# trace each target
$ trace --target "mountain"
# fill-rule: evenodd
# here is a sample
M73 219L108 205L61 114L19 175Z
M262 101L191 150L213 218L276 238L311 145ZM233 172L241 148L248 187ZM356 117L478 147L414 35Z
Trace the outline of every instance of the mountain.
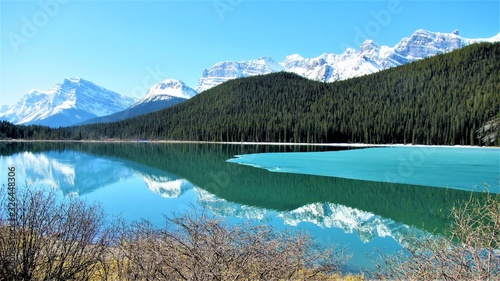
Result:
M67 126L75 124L95 117L107 115L120 111L130 106L136 101L134 98L128 97L106 89L86 80L79 78L67 78L61 83L56 84L53 88L47 91L32 90L22 98L19 102L0 114L0 120L5 120L17 124L32 124L43 125L52 127Z
M263 57L255 60L236 62L232 61L224 62L219 62L209 69L205 69L197 85L196 90L199 93L229 80L236 78L245 77L274 72L282 71L284 70L283 66L268 57Z
M367 40L361 45L359 50L348 49L342 54L323 54L315 58L304 58L297 54L287 56L283 62L278 63L270 58L263 58L256 60L233 62L235 61L219 62L209 69L204 70L196 88L199 93L232 79L281 71L292 72L309 79L324 82L332 82L369 74L432 56L449 52L474 43L500 41L500 33L494 37L483 39L470 39L461 37L458 30L448 33L433 32L420 29L407 38L403 38L395 47L380 46L372 40Z
M444 145L488 145L496 143L484 143L477 137L477 131L500 115L500 43L482 43L471 45L449 53L432 57L364 76L331 83L323 83L309 80L292 73L282 72L231 80L173 107L104 126L70 128L64 131L53 130L54 139L58 134L93 139L106 136L120 138L236 142L347 143L403 143ZM495 138L497 146L499 138Z
M171 79L166 79L150 88L144 97L131 106L131 107L119 112L113 114L95 118L85 121L79 124L88 124L118 121L156 111L175 105L188 99L196 95L198 93L191 88L185 85L185 83L179 80Z
M173 79L167 79L150 88L144 97L140 100L133 106L143 103L170 99L173 97L188 99L196 95L198 93L191 88L185 85L185 83L179 80Z
M431 56L446 53L474 43L486 41L491 42L500 41L500 34L490 38L469 39L461 37L456 29L451 33L432 32L424 30L417 30L409 38L404 38L393 47L380 46L372 40L365 41L358 50L348 49L342 54L323 54L315 58L304 58L297 54L287 56L284 61L279 63L268 57L264 57L254 60L236 62L234 61L219 62L209 69L204 70L195 91L178 80L168 79L152 87L144 98L134 104L135 99L112 92L80 78L69 78L47 91L32 90L15 105L10 107L2 106L0 110L0 120L4 120L17 124L36 124L54 127L117 121L160 110L182 102L199 93L232 79L284 71L294 73L306 78L322 82L332 82L365 75L405 64Z

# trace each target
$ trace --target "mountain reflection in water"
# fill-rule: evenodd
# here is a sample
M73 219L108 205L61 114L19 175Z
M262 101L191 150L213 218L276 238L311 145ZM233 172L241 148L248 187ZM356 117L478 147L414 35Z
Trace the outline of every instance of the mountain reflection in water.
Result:
M350 263L350 269L356 271L367 263L365 255L372 252L374 248L386 248L393 251L405 235L418 233L423 234L422 230L441 233L449 222L448 212L457 202L469 200L471 192L444 188L386 183L310 175L283 173L274 173L261 169L225 162L236 155L268 152L315 151L326 148L310 147L193 144L114 143L0 143L0 166L16 166L18 183L25 179L36 179L41 183L60 189L64 195L73 194L101 201L107 212L149 216L153 213L164 213L168 210L181 212L189 204L195 204L197 208L205 208L235 224L248 219L282 228L287 227L307 230L322 243L348 246L356 255ZM475 193L471 196L481 197L482 193ZM147 187L147 193L141 186Z

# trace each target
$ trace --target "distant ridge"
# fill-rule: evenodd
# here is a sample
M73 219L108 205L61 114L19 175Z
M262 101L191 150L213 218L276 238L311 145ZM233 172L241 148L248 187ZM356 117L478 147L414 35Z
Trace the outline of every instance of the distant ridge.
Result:
M78 124L78 125L109 122L114 122L160 110L180 103L196 95L196 91L186 86L184 82L174 79L167 79L152 86L148 91L145 96L130 107L122 111L109 115L91 119Z
M493 120L500 120L500 43L482 43L471 45L450 53L429 58L369 75L331 83L322 83L306 79L296 74L283 72L232 80L204 92L176 106L122 121L99 126L88 125L53 131L54 135L78 136L84 139L100 137L134 139L239 142L336 143L369 143L376 144L405 143L436 145L498 145L499 136L492 138L491 134L498 134L498 130L488 132L490 136L486 138L480 135L480 129Z
M323 82L334 82L373 73L439 54L443 54L478 42L493 42L500 41L500 33L493 37L472 39L461 37L458 29L450 33L432 32L421 29L414 32L410 37L404 38L393 47L380 46L372 40L367 40L361 45L359 50L347 49L343 54L323 54L315 58L304 58L298 54L287 56L283 62L277 62L269 57L262 57L256 60L240 61L225 61L217 63L212 67L204 70L195 91L177 79L167 79L153 86L140 101L105 89L81 78L68 78L48 91L32 90L13 106L0 106L0 120L4 120L17 124L36 124L54 127L101 122L113 122L159 110L175 105L201 92L233 79L284 71L297 74L308 79Z
M232 79L283 71L295 73L309 79L324 82L332 82L360 76L373 73L439 54L446 53L474 43L483 42L493 42L500 41L500 33L493 37L472 39L460 37L458 29L450 33L433 32L419 29L409 37L403 39L393 47L385 46L379 46L374 40L367 40L361 45L359 50L348 49L341 54L326 53L314 58L304 58L298 54L288 55L283 62L277 62L268 57L245 61L225 61L217 63L210 68L204 70L196 88L199 93Z
M83 121L100 116L108 115L124 109L133 104L136 100L130 97L122 95L99 86L89 81L79 78L65 78L62 83L58 83L54 87L47 91L32 90L21 99L18 103L11 107L3 107L3 111L0 114L0 120L5 120L17 124L34 124L54 127L74 125Z

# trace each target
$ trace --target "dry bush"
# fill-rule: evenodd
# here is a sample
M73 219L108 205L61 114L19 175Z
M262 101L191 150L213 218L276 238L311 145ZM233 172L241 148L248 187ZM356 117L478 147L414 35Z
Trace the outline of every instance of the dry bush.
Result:
M378 272L374 273L377 278L382 279L411 280L500 280L500 196L487 194L484 201L471 196L469 200L460 206L452 210L453 223L449 230L449 237L440 236L416 237L409 237L405 240L406 245L404 250L396 255L382 256L377 262Z
M10 231L6 192L0 195L0 280L343 280L342 275L338 274L340 268L349 258L344 252L320 248L305 234L288 231L278 231L269 226L246 224L231 226L205 213L193 210L182 216L165 217L166 225L161 230L145 220L130 224L116 219L112 228L105 228L104 215L99 206L90 205L76 198L60 198L54 190L27 186L16 193L16 222L12 237ZM361 280L355 276L348 277L354 280Z
M338 271L340 267L348 258L343 251L337 253L332 249L319 249L308 236L300 233L279 232L268 226L247 224L231 227L204 212L193 211L180 217L166 218L166 225L164 229L155 229L150 222L142 221L129 226L121 223L120 233L117 237L116 250L113 254L113 262L119 270L117 278L121 280L314 280L326 280L331 273Z
M89 205L77 198L61 200L54 190L34 187L29 183L15 194L16 202L16 217L15 226L11 237L11 226L6 220L9 216L6 206L6 195L4 191L0 196L0 221L2 229L0 233L0 280L89 280L99 269L102 258L108 244L108 234L104 227L104 215L100 207L96 205Z

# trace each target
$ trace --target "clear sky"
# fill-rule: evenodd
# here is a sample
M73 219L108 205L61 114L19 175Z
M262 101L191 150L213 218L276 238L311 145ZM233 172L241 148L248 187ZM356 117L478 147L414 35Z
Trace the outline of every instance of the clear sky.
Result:
M148 88L166 78L179 79L194 88L203 70L222 60L245 60L268 56L279 62L289 55L298 53L304 57L315 57L325 53L342 53L347 46L357 48L365 38L373 39L381 45L393 46L404 37L409 37L416 29L444 32L460 31L460 35L467 38L488 38L500 33L500 5L498 0L480 1L407 1L403 0L365 1L269 1L235 0L175 1L74 1L68 0L16 1L0 0L1 31L0 58L0 104L13 104L31 89L47 90L67 77L80 77L119 93L139 97L143 96Z

